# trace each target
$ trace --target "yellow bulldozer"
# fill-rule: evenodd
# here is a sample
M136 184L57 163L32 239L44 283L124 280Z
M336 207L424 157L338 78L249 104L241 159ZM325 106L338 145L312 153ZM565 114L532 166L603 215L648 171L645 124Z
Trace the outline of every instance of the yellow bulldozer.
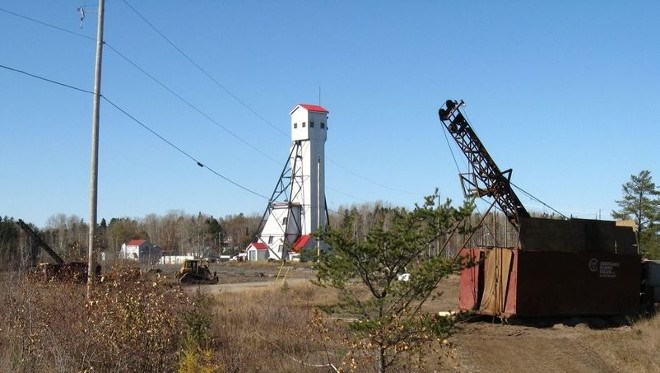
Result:
M183 263L181 269L177 272L176 277L181 284L217 284L219 280L217 275L214 271L212 275L206 260L197 259L186 259Z

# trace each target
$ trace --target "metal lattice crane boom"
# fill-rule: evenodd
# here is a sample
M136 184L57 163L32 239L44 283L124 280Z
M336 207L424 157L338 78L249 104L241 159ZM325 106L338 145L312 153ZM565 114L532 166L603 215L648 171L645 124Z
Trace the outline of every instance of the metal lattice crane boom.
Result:
M17 223L32 239L36 245L44 249L52 258L57 264L62 265L65 263L64 259L55 252L44 240L21 219L19 219Z
M519 230L519 217L526 217L530 216L511 186L510 180L512 169L501 171L475 133L460 109L465 102L461 101L447 100L444 106L439 109L439 119L452 136L472 166L476 181L472 182L468 180L467 182L477 189L478 195L492 197L514 227Z

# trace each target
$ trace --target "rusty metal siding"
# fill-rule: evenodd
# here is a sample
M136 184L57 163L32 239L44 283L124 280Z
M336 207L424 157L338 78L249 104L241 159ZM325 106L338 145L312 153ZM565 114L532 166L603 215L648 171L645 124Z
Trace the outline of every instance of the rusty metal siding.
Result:
M481 279L480 274L480 267L478 261L481 253L485 253L485 250L481 249L471 249L465 248L461 250L462 264L464 267L460 274L459 287L459 310L469 311L478 309L479 299L479 283Z
M460 274L459 291L459 309L465 311L477 311L482 314L503 315L515 315L516 303L517 273L518 254L519 250L507 248L490 249L478 248L466 248L461 251L464 265L471 264L462 270ZM500 269L495 266L488 266L485 257L494 250L505 250L512 253L512 260L507 272L504 277L501 274L497 276L500 281L505 279L506 284L504 288L491 289L487 289L486 283L487 281L486 276L492 276ZM503 291L504 295L504 302L500 309L496 310L490 309L482 304L483 301L494 294L484 294L485 291L498 292Z
M577 315L622 315L635 313L639 306L639 296L641 269L639 255L620 255L602 252L565 252L513 250L514 258L509 277L504 310L497 312L481 312L488 314L498 314L504 316L516 315L522 317ZM483 286L479 288L480 276L493 276L486 267L480 273L478 265L462 271L460 280L459 303L460 310L474 310L479 308L479 301L483 296ZM480 253L488 253L485 249L464 249L463 254L478 258Z

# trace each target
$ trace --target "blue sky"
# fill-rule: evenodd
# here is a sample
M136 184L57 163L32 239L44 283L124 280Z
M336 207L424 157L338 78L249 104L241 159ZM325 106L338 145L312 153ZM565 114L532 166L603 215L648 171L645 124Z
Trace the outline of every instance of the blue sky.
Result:
M326 182L329 207L377 201L410 207L438 187L442 195L460 202L462 196L452 153L457 157L461 171L467 170L463 155L446 141L436 111L447 98L466 100L469 120L501 169L513 168L513 182L566 215L608 218L629 176L647 168L659 183L657 147L660 129L660 3L653 1L558 1L548 2L506 1L163 1L107 0L106 7L102 94L165 138L218 173L259 194L270 196L289 152L289 110L298 103L319 103L330 110ZM0 213L43 225L54 213L75 214L88 221L92 96L0 68ZM198 165L103 101L101 114L98 218L135 217L177 209L220 216L264 211L267 200L239 188ZM0 64L88 90L93 88L97 1L0 1ZM212 81L143 21L128 3L217 81ZM521 193L520 198L530 210L549 211ZM80 35L51 28L7 12L24 16ZM88 8L82 27L76 7ZM158 82L131 65L138 65Z

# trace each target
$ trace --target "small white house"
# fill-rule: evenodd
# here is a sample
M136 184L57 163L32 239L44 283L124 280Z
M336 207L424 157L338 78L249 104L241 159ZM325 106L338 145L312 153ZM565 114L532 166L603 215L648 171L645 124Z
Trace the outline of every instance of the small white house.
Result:
M247 260L252 261L266 260L270 257L269 252L268 246L264 243L260 242L253 242L248 245L246 250L247 254Z
M127 243L122 244L121 251L120 249L119 257L123 259L133 260L137 261L141 264L155 264L161 259L162 251L160 247L146 240L132 240Z

